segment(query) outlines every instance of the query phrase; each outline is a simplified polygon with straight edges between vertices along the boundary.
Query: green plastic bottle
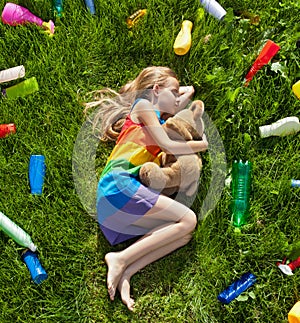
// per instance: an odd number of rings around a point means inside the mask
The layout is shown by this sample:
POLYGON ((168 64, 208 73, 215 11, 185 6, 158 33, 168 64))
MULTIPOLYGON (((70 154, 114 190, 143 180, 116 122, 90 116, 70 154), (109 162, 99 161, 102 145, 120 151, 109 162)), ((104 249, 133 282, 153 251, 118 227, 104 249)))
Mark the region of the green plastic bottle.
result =
POLYGON ((249 199, 250 201, 251 183, 252 164, 249 160, 244 163, 240 160, 239 162, 235 160, 232 165, 232 184, 231 182, 232 193, 231 212, 232 214, 231 219, 234 226, 238 228, 247 223, 249 215, 249 210, 250 206, 249 199))
POLYGON ((13 99, 19 97, 23 97, 39 90, 39 87, 37 81, 35 77, 32 77, 28 79, 19 83, 3 90, 2 94, 8 98, 13 99))

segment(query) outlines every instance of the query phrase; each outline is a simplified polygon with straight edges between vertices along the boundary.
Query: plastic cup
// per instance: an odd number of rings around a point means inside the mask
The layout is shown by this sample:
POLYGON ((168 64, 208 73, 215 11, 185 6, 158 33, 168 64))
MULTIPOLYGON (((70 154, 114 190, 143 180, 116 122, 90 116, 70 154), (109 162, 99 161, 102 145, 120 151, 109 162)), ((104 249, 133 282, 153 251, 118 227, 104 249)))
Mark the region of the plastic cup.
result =
POLYGON ((45 163, 45 157, 42 155, 32 155, 30 156, 29 169, 29 180, 30 184, 31 194, 40 195, 42 194, 45 172, 46 168, 45 163))
POLYGON ((217 1, 213 0, 200 0, 200 2, 204 7, 206 10, 206 11, 219 20, 222 20, 226 14, 227 13, 226 11, 217 1))
POLYGON ((36 253, 33 252, 28 249, 22 254, 21 258, 22 260, 27 266, 31 275, 32 279, 34 283, 39 284, 43 282, 48 276, 45 270, 42 266, 38 258, 36 253))

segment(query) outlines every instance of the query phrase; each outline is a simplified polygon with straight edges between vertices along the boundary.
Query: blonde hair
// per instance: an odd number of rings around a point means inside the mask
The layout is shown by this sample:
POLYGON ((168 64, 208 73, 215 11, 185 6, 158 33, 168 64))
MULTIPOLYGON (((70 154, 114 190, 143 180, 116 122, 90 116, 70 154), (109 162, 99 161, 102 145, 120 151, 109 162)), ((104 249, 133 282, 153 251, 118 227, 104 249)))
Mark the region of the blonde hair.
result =
POLYGON ((98 108, 90 119, 93 125, 94 134, 98 136, 103 141, 111 140, 115 142, 121 130, 132 105, 136 98, 140 97, 151 100, 150 96, 151 90, 155 84, 165 88, 168 77, 173 77, 177 79, 177 77, 174 71, 167 67, 159 66, 149 66, 151 67, 144 68, 134 80, 125 84, 118 92, 109 88, 106 88, 93 92, 94 101, 84 104, 85 107, 84 112, 87 116, 92 109, 98 108))

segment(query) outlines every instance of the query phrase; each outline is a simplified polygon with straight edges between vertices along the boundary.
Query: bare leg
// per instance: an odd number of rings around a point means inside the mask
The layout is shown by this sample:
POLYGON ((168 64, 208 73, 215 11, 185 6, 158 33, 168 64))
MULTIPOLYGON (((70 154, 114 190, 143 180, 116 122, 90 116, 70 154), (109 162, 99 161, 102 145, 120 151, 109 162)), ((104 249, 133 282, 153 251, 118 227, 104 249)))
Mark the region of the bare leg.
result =
POLYGON ((120 292, 123 303, 127 306, 129 310, 133 311, 134 307, 134 300, 130 296, 130 280, 133 275, 140 270, 149 264, 159 259, 173 251, 187 244, 191 240, 191 235, 187 235, 187 236, 175 241, 160 248, 151 252, 143 257, 138 259, 138 260, 127 267, 119 281, 118 288, 119 292, 120 292))
MULTIPOLYGON (((165 196, 161 195, 155 205, 144 217, 141 222, 146 219, 162 219, 170 222, 170 224, 159 227, 143 237, 127 248, 122 251, 109 253, 104 257, 108 267, 107 282, 108 290, 111 300, 113 300, 120 279, 125 269, 133 263, 156 250, 164 247, 166 243, 170 244, 184 237, 193 231, 196 225, 197 220, 194 212, 185 206, 165 196)), ((174 248, 161 253, 160 258, 177 248, 174 248)))

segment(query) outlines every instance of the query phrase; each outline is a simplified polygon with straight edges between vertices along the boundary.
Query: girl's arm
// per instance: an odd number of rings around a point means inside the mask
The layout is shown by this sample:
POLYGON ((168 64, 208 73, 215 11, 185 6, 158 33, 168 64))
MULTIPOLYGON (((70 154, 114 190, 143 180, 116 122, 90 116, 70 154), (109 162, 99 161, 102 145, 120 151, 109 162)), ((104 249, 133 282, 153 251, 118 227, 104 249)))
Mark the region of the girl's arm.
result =
POLYGON ((153 104, 146 100, 140 100, 136 105, 132 114, 134 114, 136 118, 146 126, 147 126, 147 130, 151 136, 160 148, 164 151, 175 155, 186 154, 191 154, 196 152, 205 151, 208 147, 208 143, 204 135, 203 140, 199 141, 195 141, 181 142, 171 140, 163 128, 160 124, 153 108, 153 104))
POLYGON ((180 86, 179 89, 179 99, 178 112, 185 108, 189 102, 192 98, 194 94, 195 91, 193 86, 180 86))

